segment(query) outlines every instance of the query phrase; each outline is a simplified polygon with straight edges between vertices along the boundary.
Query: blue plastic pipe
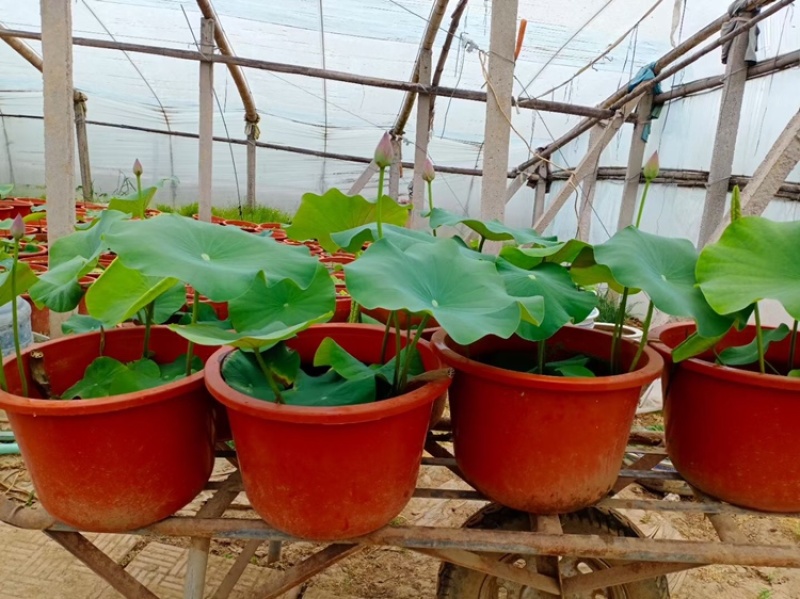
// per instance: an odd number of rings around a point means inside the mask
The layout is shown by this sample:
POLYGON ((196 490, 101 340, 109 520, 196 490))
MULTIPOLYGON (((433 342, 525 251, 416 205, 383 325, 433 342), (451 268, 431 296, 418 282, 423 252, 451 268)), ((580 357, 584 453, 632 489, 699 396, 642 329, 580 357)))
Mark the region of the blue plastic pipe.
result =
POLYGON ((19 447, 17 443, 0 443, 0 455, 4 455, 19 454, 20 452, 19 447))

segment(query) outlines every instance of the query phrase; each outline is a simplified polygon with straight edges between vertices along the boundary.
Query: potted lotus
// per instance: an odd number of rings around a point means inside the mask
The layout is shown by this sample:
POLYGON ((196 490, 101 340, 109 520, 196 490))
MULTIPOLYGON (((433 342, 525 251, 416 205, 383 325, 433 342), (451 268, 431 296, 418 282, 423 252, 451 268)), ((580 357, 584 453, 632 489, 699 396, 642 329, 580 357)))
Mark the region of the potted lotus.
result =
POLYGON ((82 530, 119 532, 145 526, 173 513, 195 497, 208 479, 213 463, 212 401, 205 388, 202 367, 214 348, 196 346, 165 326, 159 326, 185 305, 187 283, 195 290, 191 320, 198 322, 200 294, 222 302, 244 294, 256 281, 268 277, 276 283, 287 278, 307 287, 319 266, 305 251, 286 247, 268 239, 170 214, 147 220, 131 220, 123 213, 109 209, 85 228, 52 244, 50 269, 38 279, 31 279, 24 262, 18 262, 16 294, 28 290, 33 300, 56 311, 71 311, 81 299, 80 277, 95 268, 100 255, 113 250, 118 256, 88 290, 85 300, 89 315, 68 320, 70 330, 89 332, 50 341, 4 361, 7 383, 0 395, 0 407, 7 412, 40 501, 53 516, 82 530), (115 327, 133 318, 140 326, 115 327))
POLYGON ((797 330, 800 317, 800 274, 795 257, 800 249, 800 222, 774 222, 761 217, 738 217, 738 189, 734 189, 733 220, 717 242, 704 247, 695 268, 700 292, 717 313, 725 315, 736 324, 716 334, 703 330, 701 321, 668 324, 654 331, 654 345, 665 357, 665 436, 671 461, 687 481, 702 491, 730 503, 764 511, 781 512, 800 512, 800 451, 795 424, 800 416, 800 377, 797 330), (789 315, 789 321, 771 329, 762 325, 760 304, 764 300, 777 300, 789 315), (750 317, 755 324, 745 325, 750 317))

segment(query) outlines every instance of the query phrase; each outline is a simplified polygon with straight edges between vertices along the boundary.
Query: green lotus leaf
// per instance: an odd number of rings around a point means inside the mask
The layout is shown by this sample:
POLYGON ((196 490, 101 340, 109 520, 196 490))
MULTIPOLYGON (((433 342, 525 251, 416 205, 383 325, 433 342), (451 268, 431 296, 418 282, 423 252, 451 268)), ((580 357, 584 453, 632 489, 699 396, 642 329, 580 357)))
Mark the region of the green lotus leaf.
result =
POLYGON ((673 349, 671 355, 673 362, 678 363, 701 354, 712 349, 724 338, 726 333, 711 337, 704 337, 695 332, 688 337, 673 349))
MULTIPOLYGON (((381 364, 369 366, 354 357, 331 338, 327 338, 322 341, 315 354, 313 363, 314 367, 328 366, 340 376, 348 380, 364 378, 380 379, 384 382, 391 383, 393 379, 397 360, 393 358, 385 364, 381 364)), ((410 358, 409 369, 409 375, 413 377, 424 372, 424 366, 420 355, 417 349, 413 347, 413 352, 410 358)), ((403 363, 407 354, 407 349, 403 348, 400 353, 401 364, 403 363)))
MULTIPOLYGON (((160 377, 163 383, 168 383, 186 377, 187 354, 182 354, 171 363, 159 364, 160 373, 160 377)), ((193 373, 202 370, 204 366, 203 362, 198 355, 192 355, 192 365, 191 369, 193 373)))
POLYGON ((175 287, 177 279, 145 275, 124 265, 120 260, 115 260, 86 292, 86 306, 89 314, 103 322, 106 327, 112 327, 131 318, 138 312, 161 295, 175 287))
POLYGON ((246 350, 265 350, 271 348, 281 341, 292 338, 299 332, 314 324, 328 320, 332 315, 328 313, 316 319, 292 325, 287 325, 281 322, 274 321, 259 329, 243 331, 225 330, 213 324, 203 323, 184 325, 175 324, 169 325, 169 328, 188 340, 200 345, 210 346, 227 345, 246 350))
POLYGON ((236 227, 224 227, 172 214, 167 214, 146 220, 118 223, 104 237, 126 266, 148 276, 172 278, 189 283, 193 288, 213 301, 227 301, 246 293, 260 272, 264 272, 269 281, 291 278, 302 288, 308 287, 316 273, 318 261, 309 255, 307 248, 290 246, 278 243, 270 238, 249 234, 236 227))
POLYGON ((78 314, 73 314, 69 319, 62 323, 62 332, 65 334, 79 334, 98 331, 104 328, 103 322, 88 315, 78 314))
POLYGON ((405 309, 414 312, 424 312, 433 316, 456 342, 466 345, 490 333, 505 338, 512 336, 520 321, 521 312, 516 299, 509 296, 493 263, 467 258, 457 242, 447 239, 413 245, 404 251, 385 238, 371 245, 361 258, 345 266, 348 289, 354 300, 367 309, 380 308, 391 310, 405 309))
POLYGON ((58 239, 49 248, 49 268, 52 269, 73 260, 77 255, 85 259, 88 270, 79 272, 78 276, 83 276, 95 267, 97 258, 102 254, 108 251, 108 245, 103 237, 115 224, 128 219, 127 215, 121 212, 109 209, 102 212, 98 218, 91 221, 86 228, 80 230, 58 239))
POLYGON ((127 364, 106 356, 100 356, 87 367, 83 378, 63 393, 61 398, 68 399, 86 399, 106 397, 157 387, 163 384, 159 367, 157 363, 148 359, 143 359, 127 364))
MULTIPOLYGON (((375 388, 374 379, 364 378, 349 380, 341 377, 333 371, 329 371, 319 376, 311 376, 299 369, 293 387, 281 392, 282 400, 289 405, 316 406, 315 407, 353 405, 375 401, 375 388)), ((264 374, 258 365, 254 354, 239 351, 231 354, 222 364, 222 374, 226 383, 235 389, 249 396, 266 401, 275 402, 276 398, 265 379, 264 374)))
POLYGON ((168 321, 174 314, 182 309, 186 303, 186 289, 185 284, 181 282, 177 282, 163 293, 155 298, 153 321, 156 324, 162 324, 168 321))
POLYGON ((335 310, 335 286, 326 268, 317 262, 316 273, 307 289, 302 289, 292 279, 284 279, 271 284, 260 275, 251 288, 243 295, 229 302, 229 316, 235 330, 257 330, 273 322, 280 322, 290 326, 312 320, 316 321, 325 314, 332 314, 335 310))
POLYGON ((673 316, 694 318, 697 323, 698 331, 702 336, 713 337, 727 331, 733 323, 732 318, 721 316, 709 304, 698 287, 695 276, 698 254, 692 243, 684 239, 668 238, 644 232, 632 225, 615 234, 610 240, 594 247, 594 258, 597 263, 608 268, 617 282, 631 289, 638 288, 646 293, 657 309, 673 316))
POLYGON ((44 273, 40 275, 37 282, 31 286, 29 293, 30 297, 38 307, 46 306, 56 312, 67 312, 77 307, 84 293, 78 281, 82 273, 92 269, 92 262, 81 256, 74 256, 73 258, 54 267, 50 268, 44 273))
MULTIPOLYGON (((619 293, 623 293, 625 286, 617 281, 611 271, 607 266, 598 263, 595 258, 594 248, 590 246, 581 249, 573 261, 570 268, 570 274, 575 283, 583 287, 588 287, 603 283, 608 285, 609 288, 619 293)), ((640 289, 628 289, 631 294, 639 293, 640 289)))
POLYGON ((129 214, 134 217, 145 218, 145 212, 157 191, 158 187, 153 186, 142 189, 141 198, 139 195, 138 190, 124 196, 111 198, 108 209, 123 212, 121 213, 129 214))
MULTIPOLYGON (((378 237, 376 223, 370 223, 332 234, 332 238, 337 245, 346 251, 351 252, 360 251, 365 243, 377 241, 378 237)), ((384 223, 382 228, 383 236, 402 250, 418 243, 433 243, 437 240, 429 233, 384 223)))
MULTIPOLYGON (((729 347, 721 351, 717 356, 720 363, 729 366, 741 366, 755 363, 759 360, 758 339, 753 339, 753 341, 745 345, 736 347, 729 347)), ((779 342, 786 338, 790 333, 789 327, 785 324, 781 323, 777 328, 764 330, 762 336, 764 355, 770 346, 773 342, 779 342)))
POLYGON ((579 322, 585 319, 597 304, 597 296, 593 293, 581 290, 576 287, 568 271, 562 266, 552 263, 543 263, 530 270, 520 268, 501 258, 497 264, 497 270, 503 278, 507 290, 510 295, 516 297, 538 298, 543 306, 543 315, 538 326, 527 322, 520 323, 517 333, 525 339, 536 341, 548 338, 554 334, 564 325, 571 322, 579 322))
POLYGON ((14 188, 14 184, 6 184, 4 185, 0 185, 0 199, 4 199, 10 195, 14 188))
POLYGON ((574 239, 540 247, 521 248, 516 246, 506 246, 501 249, 500 256, 517 266, 526 269, 530 269, 543 262, 552 262, 557 264, 566 263, 572 263, 584 248, 591 247, 585 242, 574 239))
POLYGON ((479 234, 483 238, 494 241, 507 241, 512 240, 521 245, 534 244, 545 246, 560 244, 555 237, 543 237, 532 228, 519 228, 509 227, 496 220, 486 222, 466 216, 461 216, 440 208, 435 208, 425 215, 430 218, 430 226, 435 229, 444 226, 454 226, 462 224, 479 234))
POLYGON ((800 222, 774 222, 761 217, 744 217, 730 224, 723 233, 719 241, 704 248, 697 263, 696 276, 703 294, 712 308, 723 315, 739 310, 764 299, 777 300, 794 319, 800 319, 800 259, 800 222))
MULTIPOLYGON (((337 189, 333 188, 320 195, 309 193, 304 194, 299 208, 286 232, 289 238, 301 241, 316 239, 325 250, 332 252, 339 248, 330 235, 377 221, 377 204, 359 195, 349 196, 337 189)), ((405 225, 408 218, 410 207, 401 205, 385 194, 380 200, 382 220, 383 224, 393 224, 401 227, 405 225)))
POLYGON ((38 278, 36 274, 26 262, 18 261, 13 279, 11 273, 13 260, 7 259, 0 262, 0 267, 2 270, 0 273, 0 305, 4 305, 10 302, 13 298, 27 292, 38 282, 38 278), (12 281, 14 284, 14 293, 12 293, 12 281))

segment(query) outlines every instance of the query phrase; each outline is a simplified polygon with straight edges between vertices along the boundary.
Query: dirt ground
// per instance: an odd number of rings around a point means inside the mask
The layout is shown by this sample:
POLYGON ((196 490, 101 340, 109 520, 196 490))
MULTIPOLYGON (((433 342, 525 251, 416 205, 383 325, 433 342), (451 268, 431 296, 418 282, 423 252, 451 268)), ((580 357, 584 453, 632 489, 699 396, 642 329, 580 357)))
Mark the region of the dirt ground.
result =
MULTIPOLYGON (((402 548, 368 548, 348 558, 312 579, 300 588, 285 595, 286 599, 431 599, 436 597, 438 561, 402 548)), ((800 571, 781 568, 752 568, 725 566, 708 566, 670 577, 671 595, 674 599, 800 599, 800 571)), ((627 512, 627 516, 649 535, 697 540, 717 540, 713 528, 702 515, 664 512, 627 512)), ((434 526, 459 526, 484 504, 474 501, 413 499, 394 524, 411 523, 434 526)), ((736 516, 736 520, 750 541, 800 547, 800 519, 736 516)), ((32 489, 21 459, 17 456, 0 456, 0 496, 10 496, 22 502, 30 500, 32 489)), ((444 468, 422 467, 419 483, 422 487, 465 488, 464 484, 444 468)), ((318 546, 308 543, 295 543, 285 546, 281 561, 268 567, 284 570, 312 553, 318 546)), ((218 556, 234 559, 241 549, 242 543, 215 539, 211 550, 218 556)), ((623 492, 630 497, 664 498, 664 496, 634 485, 623 492)), ((661 424, 658 414, 639 418, 638 425, 657 430, 661 424)), ((252 562, 267 567, 267 548, 265 543, 257 552, 252 562)), ((233 507, 246 508, 245 497, 240 495, 233 507)), ((158 539, 162 543, 183 544, 182 540, 158 539)), ((243 518, 247 512, 237 508, 235 515, 243 518)), ((225 467, 221 465, 216 474, 217 478, 224 474, 225 467)), ((198 507, 197 501, 187 512, 198 507)), ((676 496, 668 496, 666 500, 675 500, 676 496)))

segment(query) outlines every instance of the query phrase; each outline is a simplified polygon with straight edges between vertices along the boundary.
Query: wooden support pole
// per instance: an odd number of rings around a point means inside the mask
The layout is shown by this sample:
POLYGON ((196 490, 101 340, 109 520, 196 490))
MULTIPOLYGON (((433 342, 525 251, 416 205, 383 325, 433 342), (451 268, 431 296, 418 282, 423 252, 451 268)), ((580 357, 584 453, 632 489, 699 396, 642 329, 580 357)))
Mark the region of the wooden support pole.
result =
POLYGON ((600 136, 596 139, 596 143, 590 146, 585 156, 572 173, 566 183, 544 213, 534 224, 534 229, 541 233, 554 219, 571 195, 577 191, 577 186, 593 171, 602 152, 614 136, 624 121, 624 116, 620 113, 607 125, 600 136))
POLYGON ((389 168, 388 195, 395 200, 399 200, 399 184, 402 166, 402 143, 401 138, 392 136, 393 156, 393 161, 389 168))
POLYGON ((544 212, 546 197, 548 171, 547 164, 543 162, 539 165, 538 173, 539 177, 536 183, 534 203, 533 210, 532 225, 538 220, 539 220, 544 212))
MULTIPOLYGON (((199 203, 198 216, 201 221, 211 222, 211 211, 213 200, 212 193, 214 100, 213 93, 213 74, 214 62, 204 61, 200 63, 199 88, 199 152, 198 197, 199 203)), ((201 18, 201 53, 205 56, 209 57, 213 55, 214 45, 214 20, 201 18)))
MULTIPOLYGON (((74 232, 75 218, 74 178, 75 144, 73 131, 74 115, 73 65, 72 50, 72 23, 71 0, 40 0, 42 28, 43 77, 45 144, 45 179, 47 196, 48 228, 48 244, 52 245, 57 239, 74 232)), ((50 311, 50 329, 52 337, 61 337, 61 324, 72 314, 50 311)))
POLYGON ((76 132, 79 162, 81 177, 82 194, 84 201, 89 202, 93 200, 93 188, 87 130, 86 127, 86 115, 87 111, 86 106, 87 97, 83 94, 76 91, 74 95, 74 107, 76 132))
MULTIPOLYGON (((744 189, 741 198, 742 214, 751 216, 761 215, 778 192, 789 174, 800 161, 800 110, 791 119, 771 148, 762 162, 756 169, 753 176, 744 189)), ((730 221, 730 213, 727 212, 708 242, 716 241, 720 236, 730 221)))
POLYGON ((636 114, 636 123, 632 134, 622 199, 618 221, 617 229, 620 230, 632 224, 635 212, 646 144, 642 137, 643 132, 646 126, 650 121, 650 113, 652 108, 653 98, 652 94, 645 94, 639 102, 636 114))
POLYGON ((228 598, 258 549, 264 541, 258 540, 252 540, 247 542, 239 555, 210 599, 228 599, 228 598))
POLYGON ((485 139, 481 199, 481 219, 504 221, 506 197, 506 182, 508 167, 511 120, 511 99, 513 84, 515 43, 518 0, 506 0, 502 2, 493 2, 491 9, 491 25, 487 85, 487 100, 484 139, 485 139))
POLYGON ((247 165, 247 205, 250 210, 255 210, 256 204, 256 167, 257 163, 256 142, 257 140, 256 133, 258 129, 257 125, 248 123, 246 127, 247 139, 247 151, 246 155, 247 165))
MULTIPOLYGON (((458 4, 451 15, 451 21, 447 33, 443 42, 441 50, 432 79, 432 86, 437 87, 439 86, 452 43, 459 26, 462 16, 468 4, 468 0, 459 0, 458 4)), ((434 111, 436 96, 431 94, 430 120, 429 129, 433 130, 434 111)))
MULTIPOLYGON (((581 186, 581 200, 578 217, 578 222, 577 239, 587 241, 589 240, 591 221, 599 161, 601 152, 596 158, 581 186)), ((601 126, 596 126, 590 131, 589 140, 589 146, 592 148, 603 135, 605 129, 601 126)))
MULTIPOLYGON (((428 148, 430 133, 429 127, 430 121, 431 95, 419 95, 417 104, 414 168, 413 172, 411 228, 416 229, 421 229, 425 227, 428 221, 420 215, 428 210, 428 205, 426 201, 427 193, 427 185, 423 178, 424 166, 428 156, 428 148)), ((426 85, 430 83, 432 72, 432 52, 428 49, 422 51, 419 57, 419 81, 426 85)))
POLYGON ((375 162, 371 161, 359 177, 353 184, 348 191, 348 195, 355 195, 360 193, 366 185, 379 170, 375 162))
POLYGON ((698 247, 704 246, 709 240, 722 221, 727 202, 727 194, 734 156, 747 74, 745 59, 749 35, 740 35, 733 39, 728 56, 717 127, 699 236, 698 247))

